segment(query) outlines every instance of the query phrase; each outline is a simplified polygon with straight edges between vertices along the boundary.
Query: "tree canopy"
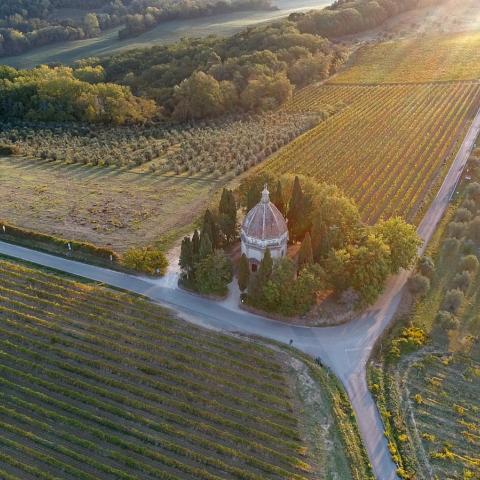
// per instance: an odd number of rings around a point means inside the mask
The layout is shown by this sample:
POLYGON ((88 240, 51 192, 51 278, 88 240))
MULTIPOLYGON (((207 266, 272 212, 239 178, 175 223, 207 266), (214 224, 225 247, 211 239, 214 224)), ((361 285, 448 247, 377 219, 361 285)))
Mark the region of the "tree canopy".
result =
POLYGON ((127 87, 109 83, 89 83, 76 77, 73 69, 66 67, 53 67, 41 66, 32 70, 18 70, 8 67, 0 66, 0 117, 5 118, 11 118, 41 121, 79 121, 97 123, 108 123, 119 124, 144 122, 156 115, 157 109, 153 101, 141 98, 135 97, 127 87))

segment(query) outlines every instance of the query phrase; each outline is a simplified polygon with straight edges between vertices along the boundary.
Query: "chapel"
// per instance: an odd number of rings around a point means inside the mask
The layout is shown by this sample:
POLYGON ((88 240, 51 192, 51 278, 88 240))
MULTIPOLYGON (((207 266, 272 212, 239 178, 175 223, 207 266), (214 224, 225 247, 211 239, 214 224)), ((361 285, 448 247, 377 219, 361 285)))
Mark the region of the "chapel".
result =
POLYGON ((261 261, 267 249, 269 249, 273 259, 278 259, 287 255, 288 241, 289 237, 287 223, 282 214, 274 204, 270 201, 270 197, 267 185, 265 185, 260 202, 248 212, 241 226, 241 248, 242 254, 245 254, 249 262, 251 271, 256 272, 261 261))

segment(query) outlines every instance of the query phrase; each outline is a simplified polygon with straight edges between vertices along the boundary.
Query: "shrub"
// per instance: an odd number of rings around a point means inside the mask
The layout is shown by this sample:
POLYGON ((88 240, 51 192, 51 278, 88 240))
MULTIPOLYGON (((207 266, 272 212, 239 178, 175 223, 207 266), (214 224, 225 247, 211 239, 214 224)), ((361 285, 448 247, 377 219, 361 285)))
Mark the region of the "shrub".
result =
POLYGON ((13 155, 17 155, 21 152, 17 146, 0 143, 0 155, 8 156, 13 155))
POLYGON ((152 247, 141 247, 137 248, 132 248, 125 253, 122 259, 122 264, 127 268, 150 275, 158 275, 163 276, 166 272, 168 266, 168 262, 162 251, 152 247))
POLYGON ((462 258, 460 263, 460 267, 461 271, 466 271, 475 274, 478 270, 480 263, 478 259, 475 255, 467 255, 462 258))
POLYGON ((454 221, 449 224, 448 229, 449 235, 451 238, 460 239, 464 237, 466 233, 466 224, 462 222, 458 222, 454 221))
POLYGON ((465 300, 465 296, 463 291, 458 289, 450 289, 446 294, 443 305, 443 309, 453 314, 457 313, 465 300))
POLYGON ((480 184, 477 182, 475 182, 470 184, 467 188, 467 196, 469 199, 473 199, 475 201, 479 201, 480 199, 480 184))
POLYGON ((472 275, 469 271, 464 271, 460 273, 457 273, 453 279, 452 283, 452 287, 456 289, 458 289, 464 292, 466 292, 470 287, 472 283, 472 275))
POLYGON ((434 262, 432 258, 428 256, 424 256, 419 259, 417 268, 421 275, 425 276, 426 277, 431 278, 435 270, 435 266, 434 262))
POLYGON ((463 208, 468 210, 469 211, 473 214, 474 214, 477 212, 478 208, 478 206, 476 202, 472 199, 467 199, 463 204, 463 208))
POLYGON ((416 274, 410 278, 408 283, 408 287, 412 294, 416 296, 423 297, 427 294, 430 288, 430 279, 427 277, 420 274, 416 274))
POLYGON ((476 245, 480 245, 480 216, 476 216, 468 225, 468 238, 473 241, 476 245))
POLYGON ((457 252, 459 248, 460 244, 459 240, 455 238, 448 238, 444 241, 443 245, 443 249, 446 255, 451 255, 457 252))
POLYGON ((447 311, 443 310, 442 310, 438 312, 437 317, 437 321, 440 326, 448 330, 458 328, 459 324, 459 320, 451 313, 447 311))
POLYGON ((458 222, 465 223, 463 222, 468 222, 472 219, 472 215, 473 216, 471 211, 465 208, 459 208, 455 216, 455 221, 458 222))

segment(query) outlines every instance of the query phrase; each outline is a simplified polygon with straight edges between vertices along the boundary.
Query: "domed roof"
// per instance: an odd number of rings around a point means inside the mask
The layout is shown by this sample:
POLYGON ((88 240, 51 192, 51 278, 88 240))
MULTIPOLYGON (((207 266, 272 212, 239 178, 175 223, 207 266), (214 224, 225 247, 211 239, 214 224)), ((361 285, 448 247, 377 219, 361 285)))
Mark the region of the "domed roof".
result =
POLYGON ((260 240, 274 240, 282 238, 288 231, 287 224, 283 216, 276 206, 270 201, 269 192, 266 185, 262 193, 262 200, 253 208, 249 211, 244 220, 242 226, 242 233, 248 237, 260 240))

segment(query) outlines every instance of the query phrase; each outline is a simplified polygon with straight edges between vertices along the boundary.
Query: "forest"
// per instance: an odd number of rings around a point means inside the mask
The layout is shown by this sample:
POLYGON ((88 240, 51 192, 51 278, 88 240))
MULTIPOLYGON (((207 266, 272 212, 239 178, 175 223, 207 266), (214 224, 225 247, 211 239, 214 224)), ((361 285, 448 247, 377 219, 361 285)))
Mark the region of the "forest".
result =
POLYGON ((3 0, 0 5, 0 56, 16 55, 34 48, 53 43, 85 39, 95 37, 105 30, 123 25, 119 33, 119 38, 134 36, 148 30, 161 22, 179 19, 185 19, 237 11, 275 9, 270 0, 101 0, 3 0))
POLYGON ((347 49, 318 36, 300 33, 292 22, 282 21, 274 24, 249 28, 227 39, 213 36, 202 39, 185 39, 170 45, 155 46, 149 49, 133 50, 100 60, 92 59, 81 62, 81 66, 102 66, 105 70, 106 80, 130 86, 135 94, 152 98, 161 106, 165 114, 172 115, 178 120, 195 119, 216 116, 237 110, 262 111, 278 107, 290 97, 294 88, 327 78, 343 64, 348 55, 347 49))
POLYGON ((156 114, 157 108, 153 101, 133 96, 128 87, 107 83, 91 83, 82 80, 82 72, 77 72, 67 67, 61 67, 51 68, 44 66, 31 70, 18 70, 4 66, 0 66, 0 115, 3 119, 14 118, 36 121, 54 121, 58 122, 75 121, 112 124, 141 123, 151 118, 156 114))
POLYGON ((320 35, 329 38, 352 34, 377 27, 389 19, 403 12, 440 3, 444 0, 379 0, 375 1, 363 0, 336 0, 332 5, 321 10, 313 10, 309 12, 291 14, 288 20, 295 22, 300 32, 320 35))

